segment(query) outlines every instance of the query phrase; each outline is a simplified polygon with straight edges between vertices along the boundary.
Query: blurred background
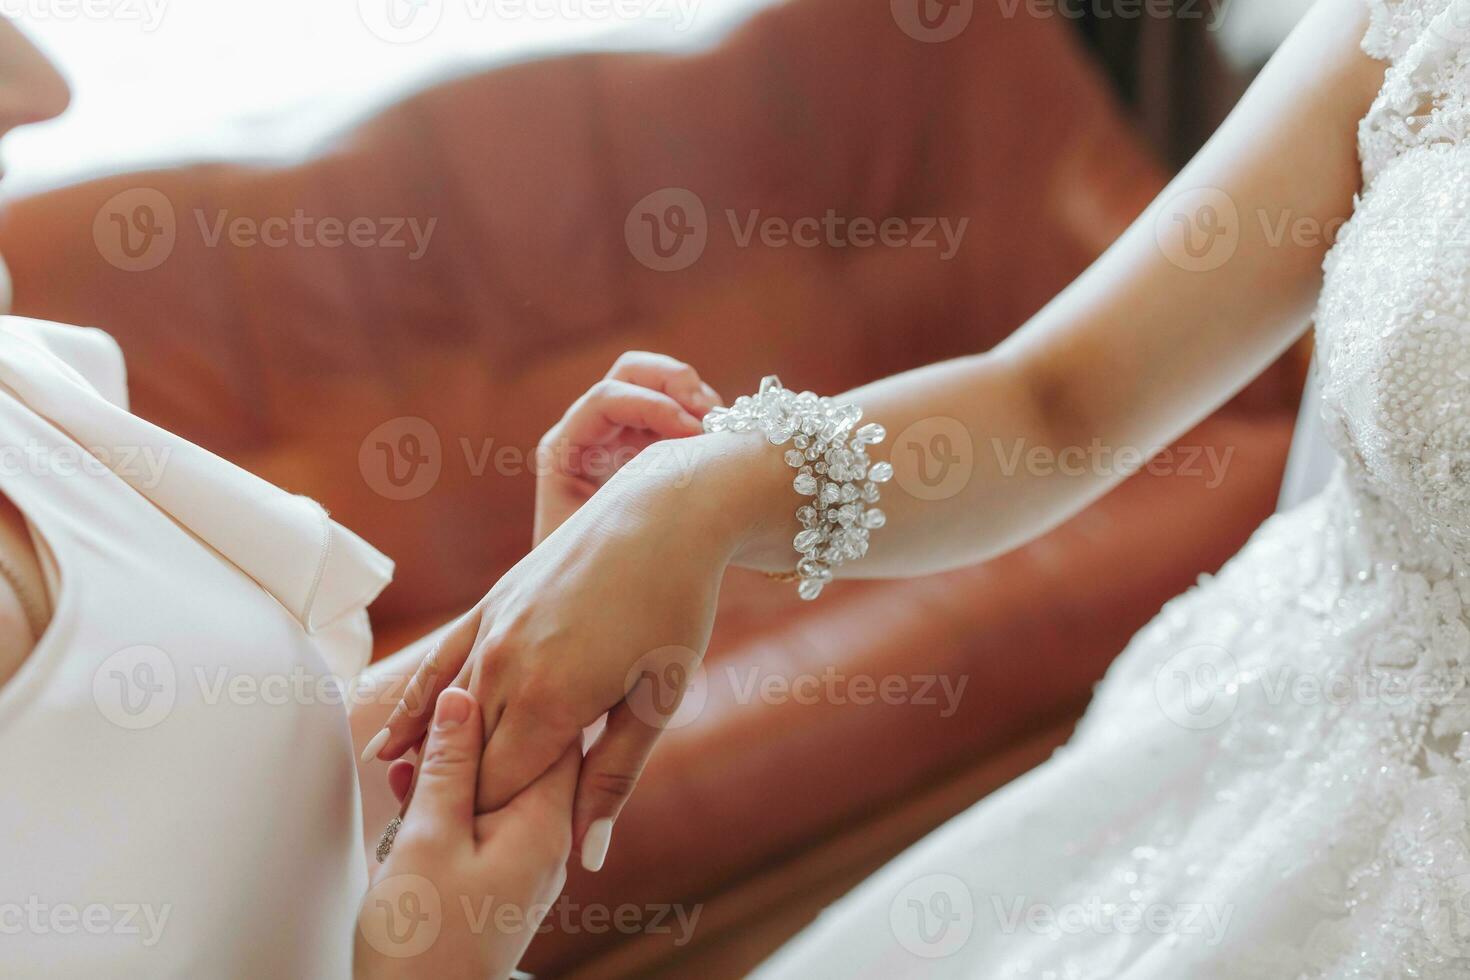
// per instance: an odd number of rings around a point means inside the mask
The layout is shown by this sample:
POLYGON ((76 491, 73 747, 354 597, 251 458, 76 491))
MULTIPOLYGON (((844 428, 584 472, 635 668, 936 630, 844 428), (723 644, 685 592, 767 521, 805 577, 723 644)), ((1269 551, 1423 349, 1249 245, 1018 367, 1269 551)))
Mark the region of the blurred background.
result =
MULTIPOLYGON (((788 386, 834 392, 919 364, 993 347, 1106 248, 1211 133, 1307 5, 1307 0, 196 0, 0 0, 70 77, 75 102, 62 119, 11 136, 0 246, 15 273, 16 313, 107 328, 127 353, 135 410, 288 488, 314 496, 398 562, 398 579, 372 610, 384 653, 473 603, 528 547, 534 476, 526 460, 545 428, 625 349, 662 350, 691 362, 727 396, 778 370, 788 386), (907 236, 894 246, 742 237, 750 222, 824 219, 898 221, 907 236), (946 247, 922 244, 923 228, 966 229, 946 247)), ((541 976, 738 977, 847 889, 928 830, 1044 759, 1067 735, 1106 666, 1161 604, 1225 561, 1277 504, 1310 355, 1304 343, 1137 477, 1041 541, 985 565, 913 582, 842 584, 808 607, 754 575, 727 580, 700 711, 662 741, 601 875, 574 873, 527 965, 541 976), (750 678, 819 679, 821 698, 749 698, 750 678), (887 700, 854 693, 891 679, 912 696, 887 700)))

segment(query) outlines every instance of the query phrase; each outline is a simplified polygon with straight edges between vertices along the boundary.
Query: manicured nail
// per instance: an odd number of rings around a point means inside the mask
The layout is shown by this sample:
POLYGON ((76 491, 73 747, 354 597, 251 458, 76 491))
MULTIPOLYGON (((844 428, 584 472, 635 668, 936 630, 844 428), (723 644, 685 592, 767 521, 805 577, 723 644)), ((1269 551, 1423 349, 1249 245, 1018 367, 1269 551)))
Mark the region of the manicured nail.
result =
POLYGON ((697 430, 702 428, 702 422, 692 414, 686 411, 680 411, 680 421, 688 428, 697 430))
POLYGON ((390 730, 385 727, 376 734, 365 747, 360 757, 363 764, 373 761, 386 743, 390 736, 390 730))
POLYGON ((721 402, 718 394, 709 384, 705 383, 702 386, 702 391, 711 407, 719 406, 721 402))
POLYGON ((460 689, 450 688, 441 693, 436 704, 434 727, 439 730, 448 730, 458 727, 469 718, 474 706, 473 700, 460 689))
POLYGON ((585 834, 581 849, 581 862, 584 869, 591 872, 597 872, 602 868, 609 847, 611 834, 613 829, 613 820, 609 818, 602 818, 592 822, 585 834))

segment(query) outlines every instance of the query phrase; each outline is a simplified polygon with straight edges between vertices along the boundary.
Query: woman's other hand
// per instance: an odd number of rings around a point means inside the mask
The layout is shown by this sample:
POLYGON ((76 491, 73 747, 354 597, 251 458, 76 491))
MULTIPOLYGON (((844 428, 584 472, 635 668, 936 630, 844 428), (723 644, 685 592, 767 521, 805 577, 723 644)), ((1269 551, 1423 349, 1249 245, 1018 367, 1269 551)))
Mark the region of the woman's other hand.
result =
POLYGON ((355 940, 354 972, 358 980, 509 977, 563 887, 571 837, 571 814, 580 754, 572 747, 504 808, 477 816, 475 802, 484 738, 476 700, 464 690, 452 688, 439 695, 421 759, 413 797, 388 858, 379 868, 361 906, 355 940))

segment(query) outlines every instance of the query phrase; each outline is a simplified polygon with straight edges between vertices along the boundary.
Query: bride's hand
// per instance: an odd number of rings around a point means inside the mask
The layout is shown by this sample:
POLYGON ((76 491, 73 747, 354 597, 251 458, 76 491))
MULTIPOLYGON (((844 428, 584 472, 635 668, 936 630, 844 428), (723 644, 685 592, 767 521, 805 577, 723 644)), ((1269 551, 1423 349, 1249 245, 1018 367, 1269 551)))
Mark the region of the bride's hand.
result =
POLYGON ((781 458, 760 440, 720 435, 659 443, 644 454, 658 454, 645 465, 623 470, 542 544, 510 571, 473 610, 455 624, 419 668, 387 725, 388 737, 375 756, 394 760, 417 743, 425 727, 426 709, 446 686, 466 687, 482 705, 487 741, 479 783, 478 810, 501 807, 580 741, 583 729, 607 712, 607 726, 583 762, 575 806, 574 835, 585 867, 600 868, 612 826, 682 691, 683 680, 705 653, 723 572, 744 541, 748 513, 790 513, 790 507, 760 499, 759 491, 737 492, 741 480, 754 480, 789 505, 790 481, 781 458))
POLYGON ((476 817, 474 801, 483 737, 475 701, 465 691, 453 690, 439 697, 432 730, 428 733, 414 797, 387 860, 378 869, 360 908, 354 950, 354 976, 359 980, 407 980, 411 978, 502 978, 510 975, 563 886, 570 843, 570 817, 579 753, 567 750, 545 773, 503 809, 476 817))
POLYGON ((665 355, 630 350, 619 357, 605 378, 578 399, 542 439, 537 449, 545 468, 538 473, 533 544, 539 544, 598 491, 626 462, 659 440, 694 436, 702 431, 700 419, 713 407, 722 404, 718 395, 691 366, 665 355))

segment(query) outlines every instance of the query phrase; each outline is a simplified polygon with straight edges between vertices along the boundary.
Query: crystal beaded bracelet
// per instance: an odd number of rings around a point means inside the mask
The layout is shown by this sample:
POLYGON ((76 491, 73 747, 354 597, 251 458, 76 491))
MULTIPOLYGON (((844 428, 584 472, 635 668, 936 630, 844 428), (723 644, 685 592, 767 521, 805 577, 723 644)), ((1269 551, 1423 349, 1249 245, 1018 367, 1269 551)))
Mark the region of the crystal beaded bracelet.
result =
POLYGON ((854 404, 840 404, 809 391, 798 394, 784 388, 776 376, 765 376, 756 395, 739 397, 730 408, 715 408, 702 421, 706 432, 760 431, 774 447, 792 443, 783 456, 797 472, 793 485, 798 494, 813 499, 797 509, 796 516, 803 528, 792 541, 799 558, 796 567, 799 597, 813 601, 844 562, 859 559, 868 552, 870 531, 884 526, 885 514, 875 506, 880 500, 879 486, 892 478, 893 470, 888 462, 871 462, 866 447, 882 442, 886 435, 883 426, 873 422, 857 427, 864 412, 854 404))

